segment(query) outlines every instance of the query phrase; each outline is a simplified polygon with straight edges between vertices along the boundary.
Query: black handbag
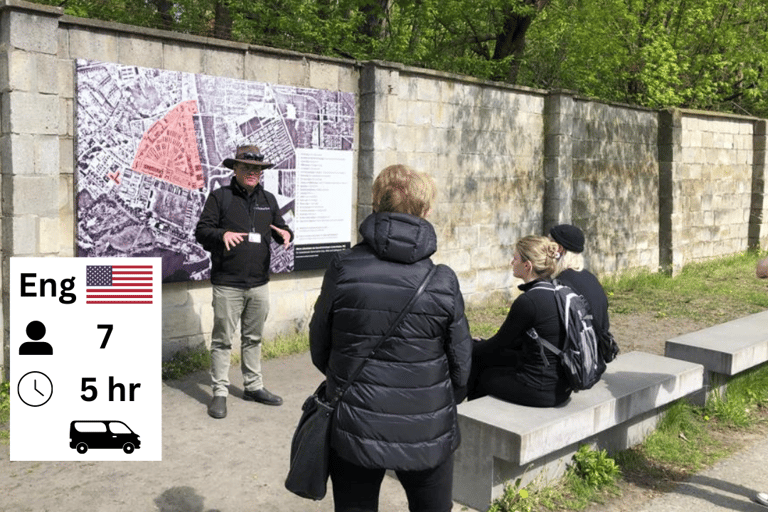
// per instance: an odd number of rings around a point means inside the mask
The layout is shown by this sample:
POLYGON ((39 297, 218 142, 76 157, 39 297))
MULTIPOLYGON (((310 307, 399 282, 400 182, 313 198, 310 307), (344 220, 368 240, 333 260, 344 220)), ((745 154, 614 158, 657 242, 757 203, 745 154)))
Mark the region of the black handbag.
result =
POLYGON ((342 388, 338 389, 335 395, 330 398, 326 396, 326 381, 322 382, 314 393, 306 399, 302 407, 302 415, 293 436, 291 444, 290 467, 285 483, 286 489, 301 497, 316 500, 323 499, 327 491, 327 482, 329 475, 330 443, 330 434, 333 414, 340 399, 352 383, 357 378, 363 367, 383 341, 389 338, 424 290, 438 266, 433 266, 414 294, 384 335, 380 337, 369 354, 358 367, 342 388))

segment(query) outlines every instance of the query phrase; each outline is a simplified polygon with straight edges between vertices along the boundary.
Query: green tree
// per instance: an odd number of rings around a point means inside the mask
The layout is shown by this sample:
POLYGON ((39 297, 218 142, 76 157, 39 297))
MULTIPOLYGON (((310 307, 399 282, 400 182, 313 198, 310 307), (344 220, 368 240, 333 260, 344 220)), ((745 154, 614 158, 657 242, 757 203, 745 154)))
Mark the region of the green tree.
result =
POLYGON ((704 109, 731 110, 742 113, 764 114, 767 108, 763 92, 767 86, 765 71, 768 64, 768 4, 761 0, 554 0, 529 33, 530 49, 525 56, 520 82, 536 87, 572 89, 590 96, 658 108, 674 106, 704 109))

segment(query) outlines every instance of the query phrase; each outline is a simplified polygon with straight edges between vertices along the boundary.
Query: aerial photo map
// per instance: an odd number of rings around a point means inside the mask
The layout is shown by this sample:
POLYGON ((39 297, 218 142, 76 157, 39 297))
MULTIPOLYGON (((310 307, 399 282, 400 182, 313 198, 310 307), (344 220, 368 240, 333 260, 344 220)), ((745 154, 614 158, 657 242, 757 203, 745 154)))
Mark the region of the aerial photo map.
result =
POLYGON ((78 59, 76 65, 76 169, 77 255, 88 257, 134 256, 158 256, 163 258, 163 280, 167 282, 208 279, 210 275, 210 255, 194 240, 194 230, 208 193, 229 182, 233 171, 223 166, 223 159, 234 156, 237 146, 255 144, 276 168, 264 172, 263 186, 275 195, 284 218, 297 236, 288 250, 272 241, 272 273, 322 267, 324 254, 349 247, 351 216, 349 204, 329 218, 338 230, 305 232, 303 238, 313 243, 302 245, 302 226, 328 225, 322 215, 307 207, 302 224, 300 204, 339 204, 339 195, 351 194, 355 96, 351 93, 279 85, 78 59), (301 187, 303 161, 318 168, 312 179, 322 176, 327 183, 321 188, 309 180, 301 187), (327 157, 325 168, 312 161, 327 157), (302 194, 317 196, 302 199, 302 194))

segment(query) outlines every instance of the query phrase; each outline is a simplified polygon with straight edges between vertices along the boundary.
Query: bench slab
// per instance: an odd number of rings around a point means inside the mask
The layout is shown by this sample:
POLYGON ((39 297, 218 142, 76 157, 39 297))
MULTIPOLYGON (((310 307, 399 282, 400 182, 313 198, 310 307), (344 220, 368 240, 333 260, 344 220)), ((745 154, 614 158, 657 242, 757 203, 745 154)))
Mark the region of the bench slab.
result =
POLYGON ((707 371, 726 376, 733 376, 747 369, 768 361, 768 311, 765 311, 670 339, 665 343, 665 356, 702 364, 707 371))
POLYGON ((454 500, 479 510, 485 510, 495 498, 501 495, 505 481, 523 478, 523 486, 538 476, 549 482, 560 477, 573 454, 585 443, 613 451, 627 448, 641 442, 652 430, 665 406, 702 388, 704 368, 698 364, 640 352, 622 354, 609 365, 602 379, 592 389, 575 393, 566 404, 553 408, 537 408, 508 403, 493 397, 485 397, 458 405, 462 443, 455 455, 454 472, 454 500))

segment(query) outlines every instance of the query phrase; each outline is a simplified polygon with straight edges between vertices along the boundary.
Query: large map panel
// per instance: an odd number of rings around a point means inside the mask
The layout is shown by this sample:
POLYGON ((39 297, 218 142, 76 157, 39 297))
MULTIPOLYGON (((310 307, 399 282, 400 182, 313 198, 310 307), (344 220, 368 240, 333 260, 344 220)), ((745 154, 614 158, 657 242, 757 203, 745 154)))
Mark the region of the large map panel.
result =
POLYGON ((195 242, 193 233, 208 193, 229 182, 233 172, 222 165, 224 159, 233 156, 238 146, 255 143, 275 167, 264 172, 263 185, 275 195, 284 218, 296 235, 288 251, 272 241, 272 272, 286 272, 324 267, 332 253, 350 246, 355 97, 352 93, 286 86, 78 59, 76 63, 77 138, 76 163, 77 255, 89 257, 135 256, 158 256, 163 258, 163 281, 207 280, 210 275, 210 255, 195 242))

